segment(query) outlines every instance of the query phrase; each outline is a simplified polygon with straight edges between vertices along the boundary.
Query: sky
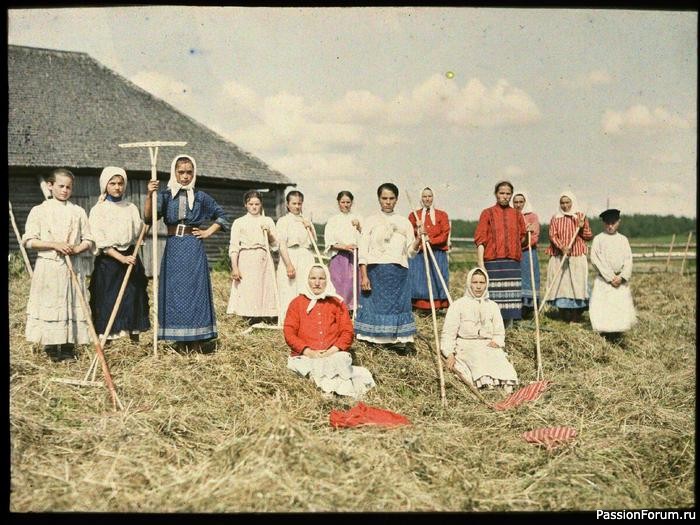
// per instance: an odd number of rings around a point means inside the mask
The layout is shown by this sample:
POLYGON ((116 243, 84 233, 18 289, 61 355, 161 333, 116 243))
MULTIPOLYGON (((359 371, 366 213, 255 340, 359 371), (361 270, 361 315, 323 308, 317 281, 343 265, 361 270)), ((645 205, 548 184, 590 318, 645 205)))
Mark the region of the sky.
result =
POLYGON ((421 189, 429 185, 435 192, 435 205, 454 219, 477 220, 481 210, 495 203, 494 185, 505 178, 528 193, 534 210, 544 222, 556 211, 561 191, 573 191, 581 210, 595 216, 609 205, 627 214, 644 213, 696 217, 697 125, 697 12, 575 9, 452 8, 305 8, 139 6, 131 7, 8 9, 8 44, 83 52, 287 175, 305 195, 304 213, 318 223, 338 212, 335 197, 341 189, 355 193, 354 210, 364 216, 379 211, 375 189, 383 182, 394 182, 400 190, 397 213, 409 214, 409 202, 417 207, 421 189))

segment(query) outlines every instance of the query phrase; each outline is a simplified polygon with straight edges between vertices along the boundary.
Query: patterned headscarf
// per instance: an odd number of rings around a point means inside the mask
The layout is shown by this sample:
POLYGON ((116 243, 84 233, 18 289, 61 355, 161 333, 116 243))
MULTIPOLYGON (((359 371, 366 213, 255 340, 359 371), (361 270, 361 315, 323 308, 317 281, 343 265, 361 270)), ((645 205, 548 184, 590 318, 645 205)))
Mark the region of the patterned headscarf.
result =
POLYGON ((181 188, 186 191, 188 206, 191 211, 193 209, 194 201, 194 190, 197 172, 195 159, 187 155, 181 154, 175 157, 171 164, 170 179, 166 187, 170 188, 173 199, 181 188), (175 169, 178 160, 182 160, 187 159, 192 163, 193 169, 193 177, 190 183, 185 186, 181 185, 177 180, 175 169))
POLYGON ((330 297, 335 297, 342 301, 343 300, 341 296, 337 294, 331 279, 330 274, 326 266, 316 263, 310 265, 302 275, 304 275, 304 287, 301 293, 311 300, 306 310, 307 314, 314 308, 318 300, 330 297), (324 271, 326 278, 326 288, 318 295, 314 294, 309 285, 308 278, 313 268, 320 268, 324 271))

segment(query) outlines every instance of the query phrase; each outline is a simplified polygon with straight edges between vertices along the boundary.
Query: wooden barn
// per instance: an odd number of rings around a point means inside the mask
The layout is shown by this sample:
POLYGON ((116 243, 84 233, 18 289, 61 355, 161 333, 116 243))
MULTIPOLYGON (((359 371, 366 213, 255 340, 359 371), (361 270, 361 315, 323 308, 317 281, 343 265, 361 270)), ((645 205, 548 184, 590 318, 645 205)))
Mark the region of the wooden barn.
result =
MULTIPOLYGON (((143 210, 147 182, 151 175, 151 163, 148 148, 123 149, 117 146, 121 143, 155 141, 187 141, 187 146, 159 148, 157 166, 161 189, 168 182, 171 160, 179 153, 191 155, 197 162, 197 188, 210 194, 224 207, 231 221, 245 213, 243 194, 251 188, 267 190, 264 196, 265 212, 276 219, 285 212, 284 199, 285 187, 296 185, 287 177, 158 98, 138 87, 84 53, 8 45, 9 114, 8 119, 8 175, 9 197, 19 230, 22 234, 29 210, 44 199, 39 183, 52 169, 64 166, 77 175, 72 200, 89 211, 98 199, 100 171, 107 165, 122 166, 130 177, 126 197, 143 210)), ((228 249, 229 234, 219 232, 205 241, 210 264, 215 263, 228 249)), ((150 276, 150 234, 141 255, 150 276)), ((9 224, 9 251, 16 252, 19 245, 9 224)), ((164 227, 161 220, 158 239, 163 239, 164 227)), ((34 254, 30 251, 30 258, 34 263, 34 254)))

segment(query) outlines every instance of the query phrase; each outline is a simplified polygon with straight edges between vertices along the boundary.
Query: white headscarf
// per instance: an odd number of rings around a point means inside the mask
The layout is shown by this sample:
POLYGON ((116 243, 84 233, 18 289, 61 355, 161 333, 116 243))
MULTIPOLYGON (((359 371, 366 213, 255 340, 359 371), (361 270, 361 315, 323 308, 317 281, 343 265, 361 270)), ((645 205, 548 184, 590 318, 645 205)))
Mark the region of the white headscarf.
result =
POLYGON ((578 212, 579 212, 576 198, 572 192, 568 190, 561 193, 558 199, 558 209, 556 213, 555 212, 555 217, 560 218, 566 216, 571 216, 575 217, 578 212), (565 212, 561 209, 561 205, 559 203, 562 197, 567 196, 571 201, 572 205, 569 211, 565 212))
POLYGON ((306 271, 301 275, 304 275, 304 287, 301 293, 311 300, 306 310, 307 315, 314 307, 318 300, 330 297, 335 297, 342 301, 342 297, 337 294, 333 284, 332 283, 329 271, 325 265, 315 263, 310 266, 308 266, 306 271), (309 285, 308 278, 313 268, 320 268, 324 271, 326 278, 326 287, 320 294, 316 295, 314 294, 309 285))
POLYGON ((485 270, 479 267, 473 267, 468 273, 466 282, 467 282, 464 295, 476 300, 481 301, 489 298, 488 287, 489 283, 489 279, 488 274, 485 270), (485 276, 486 282, 486 287, 483 293, 480 297, 476 297, 473 293, 471 289, 471 281, 472 277, 477 271, 481 272, 485 276))
POLYGON ((124 193, 126 192, 127 182, 128 182, 127 175, 124 169, 119 167, 112 166, 108 166, 103 169, 99 178, 100 194, 98 201, 101 202, 106 199, 107 192, 106 187, 111 178, 118 175, 122 177, 124 181, 124 193))
POLYGON ((423 222, 425 222, 426 207, 422 204, 422 193, 426 190, 430 190, 433 196, 433 204, 430 208, 429 213, 432 225, 435 225, 435 191, 430 187, 426 187, 421 190, 419 197, 423 212, 420 216, 423 218, 423 222))
POLYGON ((523 215, 528 213, 532 213, 533 211, 528 193, 525 191, 515 191, 512 196, 511 202, 511 206, 514 199, 517 195, 521 195, 525 199, 525 203, 523 208, 521 212, 523 215))
POLYGON ((194 201, 194 190, 196 179, 196 163, 194 159, 188 155, 180 154, 175 157, 171 163, 170 178, 167 187, 171 189, 171 194, 174 199, 179 190, 183 189, 186 191, 188 206, 191 211, 193 209, 194 201), (185 186, 181 185, 177 180, 175 169, 177 161, 182 159, 187 159, 193 164, 193 177, 190 183, 185 186))

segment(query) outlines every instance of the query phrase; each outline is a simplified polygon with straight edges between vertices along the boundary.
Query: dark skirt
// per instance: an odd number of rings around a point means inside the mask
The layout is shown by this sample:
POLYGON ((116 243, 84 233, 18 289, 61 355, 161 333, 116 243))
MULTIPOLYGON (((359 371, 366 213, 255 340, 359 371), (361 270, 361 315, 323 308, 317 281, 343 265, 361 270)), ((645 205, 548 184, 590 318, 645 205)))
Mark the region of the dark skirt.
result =
MULTIPOLYGON (((96 257, 89 287, 90 297, 90 305, 94 324, 97 334, 103 334, 106 329, 128 266, 105 254, 101 254, 96 257)), ((136 263, 128 280, 122 300, 109 335, 113 335, 123 331, 136 332, 144 332, 150 328, 149 313, 149 304, 147 290, 147 280, 141 260, 137 256, 136 263)), ((134 249, 134 245, 123 251, 118 251, 123 255, 131 255, 134 249)))
POLYGON ((411 307, 410 284, 408 277, 408 269, 398 264, 371 264, 366 267, 372 288, 370 292, 361 291, 354 327, 356 334, 372 337, 392 338, 413 336, 416 332, 416 326, 411 307))
POLYGON ((158 338, 163 340, 190 341, 209 340, 217 337, 216 320, 213 302, 213 296, 207 258, 205 253, 203 241, 191 235, 185 235, 180 237, 170 235, 167 239, 160 270, 159 279, 158 338))
MULTIPOLYGON (((523 305, 534 309, 533 292, 530 271, 530 255, 528 250, 524 250, 522 253, 522 257, 520 262, 521 270, 522 293, 523 305)), ((532 253, 533 267, 535 282, 535 290, 537 293, 538 306, 541 300, 540 292, 540 268, 538 258, 537 250, 533 248, 532 253)))
MULTIPOLYGON (((417 308, 431 310, 430 299, 426 277, 424 256, 422 252, 418 252, 413 258, 409 259, 409 279, 411 286, 411 294, 413 306, 417 308)), ((446 293, 440 281, 438 274, 432 261, 428 255, 431 281, 434 301, 436 308, 447 308, 449 304, 446 293)), ((447 286, 449 287, 449 270, 447 254, 444 250, 433 250, 434 256, 441 274, 447 286)))
POLYGON ((498 304, 503 319, 522 319, 522 313, 521 268, 520 262, 510 259, 498 259, 484 262, 489 278, 489 287, 488 285, 489 298, 498 304))

